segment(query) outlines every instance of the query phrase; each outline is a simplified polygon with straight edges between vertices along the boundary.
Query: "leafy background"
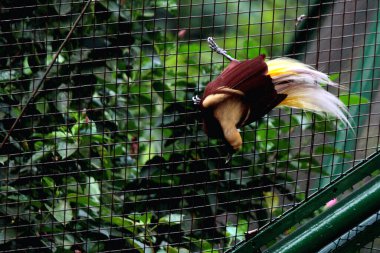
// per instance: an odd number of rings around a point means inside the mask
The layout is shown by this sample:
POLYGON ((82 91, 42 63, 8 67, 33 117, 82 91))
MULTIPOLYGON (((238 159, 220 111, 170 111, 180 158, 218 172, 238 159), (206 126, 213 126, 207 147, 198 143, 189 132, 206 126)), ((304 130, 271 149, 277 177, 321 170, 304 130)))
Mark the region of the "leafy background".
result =
MULTIPOLYGON (((0 233, 0 251, 23 250, 30 252, 93 252, 119 250, 134 252, 216 252, 225 250, 243 239, 246 231, 260 227, 301 201, 318 188, 319 179, 331 176, 331 171, 321 166, 322 156, 331 154, 350 160, 352 154, 336 148, 333 141, 340 126, 317 115, 282 109, 242 130, 244 141, 243 150, 236 154, 230 163, 226 164, 223 143, 207 139, 202 130, 197 109, 192 105, 191 96, 201 93, 207 83, 220 73, 227 63, 220 57, 212 54, 203 39, 215 35, 218 43, 239 59, 248 59, 263 53, 273 58, 294 51, 298 25, 295 20, 300 14, 308 12, 308 5, 292 1, 268 1, 234 2, 194 1, 154 0, 136 1, 93 1, 45 80, 42 88, 11 135, 10 142, 1 150, 0 233)), ((2 139, 27 101, 83 7, 83 2, 67 0, 43 0, 15 1, 5 0, 0 3, 0 128, 2 139)), ((368 103, 366 99, 353 95, 349 96, 342 94, 342 101, 351 106, 368 103)), ((339 73, 332 73, 331 79, 339 79, 339 73)), ((313 20, 306 25, 313 26, 313 20)))

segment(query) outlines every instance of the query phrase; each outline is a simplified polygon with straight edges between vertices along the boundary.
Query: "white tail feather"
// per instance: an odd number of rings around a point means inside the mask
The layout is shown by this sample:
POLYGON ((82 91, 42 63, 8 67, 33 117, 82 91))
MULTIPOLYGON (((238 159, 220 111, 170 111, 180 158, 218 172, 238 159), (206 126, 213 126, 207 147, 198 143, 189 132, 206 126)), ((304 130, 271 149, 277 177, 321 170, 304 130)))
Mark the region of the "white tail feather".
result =
POLYGON ((287 98, 282 101, 280 105, 314 111, 314 112, 331 114, 340 120, 346 125, 352 128, 347 116, 349 113, 346 107, 337 97, 330 93, 320 86, 322 84, 337 86, 337 84, 330 80, 327 75, 307 65, 293 59, 285 58, 278 58, 267 62, 268 68, 268 73, 272 78, 276 91, 281 94, 287 94, 287 98))

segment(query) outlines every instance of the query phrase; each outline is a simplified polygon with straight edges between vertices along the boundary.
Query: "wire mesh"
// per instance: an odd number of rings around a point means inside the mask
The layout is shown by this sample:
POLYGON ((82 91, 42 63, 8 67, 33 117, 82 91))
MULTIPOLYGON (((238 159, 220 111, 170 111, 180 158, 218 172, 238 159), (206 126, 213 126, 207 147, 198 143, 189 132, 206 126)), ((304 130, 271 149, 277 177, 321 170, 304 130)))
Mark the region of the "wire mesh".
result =
MULTIPOLYGON (((244 233, 262 227, 323 188, 349 168, 379 150, 380 137, 379 46, 379 3, 375 1, 303 1, 291 0, 283 1, 139 0, 99 1, 51 0, 13 1, 5 0, 0 3, 0 134, 4 142, 0 155, 0 222, 0 250, 6 252, 26 251, 31 252, 223 252, 244 239, 244 233), (206 85, 218 75, 228 63, 210 50, 205 39, 211 36, 239 60, 249 59, 265 53, 268 59, 283 56, 298 59, 326 73, 346 89, 327 88, 350 108, 353 131, 333 119, 294 109, 278 108, 257 122, 241 129, 243 147, 226 165, 224 144, 218 140, 208 139, 203 131, 199 113, 191 98, 202 93, 206 85)), ((380 246, 378 238, 363 248, 360 252, 377 252, 380 246)))

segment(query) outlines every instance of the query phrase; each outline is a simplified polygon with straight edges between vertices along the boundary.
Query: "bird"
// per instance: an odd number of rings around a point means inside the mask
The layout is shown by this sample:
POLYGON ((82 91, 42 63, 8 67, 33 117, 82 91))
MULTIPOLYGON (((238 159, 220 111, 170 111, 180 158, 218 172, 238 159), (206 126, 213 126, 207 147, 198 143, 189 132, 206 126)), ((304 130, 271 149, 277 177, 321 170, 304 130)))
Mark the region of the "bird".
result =
POLYGON ((348 117, 349 113, 347 108, 341 100, 323 88, 321 85, 339 86, 325 74, 306 64, 294 59, 283 57, 267 60, 265 55, 260 55, 252 59, 241 61, 234 59, 222 48, 217 45, 211 36, 207 40, 211 49, 227 58, 230 62, 217 78, 206 85, 202 98, 196 96, 192 98, 194 104, 199 106, 203 121, 203 130, 210 138, 223 139, 232 153, 241 149, 243 141, 238 129, 262 118, 273 109, 280 106, 303 109, 309 111, 335 116, 346 125, 351 126, 348 117))

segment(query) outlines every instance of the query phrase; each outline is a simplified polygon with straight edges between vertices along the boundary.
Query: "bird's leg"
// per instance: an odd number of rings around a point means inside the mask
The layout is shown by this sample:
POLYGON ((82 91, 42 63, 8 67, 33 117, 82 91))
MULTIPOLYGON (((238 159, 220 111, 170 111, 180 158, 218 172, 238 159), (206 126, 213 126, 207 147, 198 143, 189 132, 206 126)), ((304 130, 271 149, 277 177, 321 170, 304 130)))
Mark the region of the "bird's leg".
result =
POLYGON ((212 37, 208 37, 207 40, 208 43, 210 48, 217 53, 222 55, 231 61, 238 61, 232 57, 231 56, 227 54, 226 50, 223 50, 225 49, 219 47, 216 43, 212 37))

